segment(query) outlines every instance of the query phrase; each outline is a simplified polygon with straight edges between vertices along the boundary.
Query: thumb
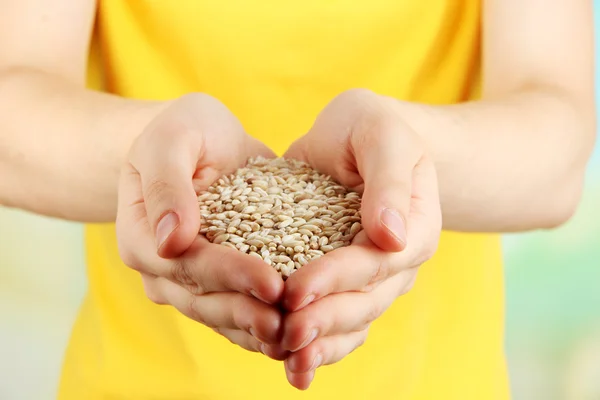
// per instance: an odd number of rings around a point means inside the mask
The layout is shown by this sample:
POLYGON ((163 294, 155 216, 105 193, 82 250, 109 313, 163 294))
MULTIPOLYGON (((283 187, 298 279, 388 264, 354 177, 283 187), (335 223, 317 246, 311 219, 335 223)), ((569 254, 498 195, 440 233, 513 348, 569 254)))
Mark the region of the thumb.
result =
POLYGON ((289 147, 286 151, 283 156, 286 159, 293 159, 302 161, 311 164, 307 156, 311 152, 306 148, 308 143, 306 134, 300 138, 294 141, 289 147))
MULTIPOLYGON (((200 223, 200 214, 196 195, 192 183, 192 177, 184 174, 179 171, 169 174, 165 172, 164 174, 157 175, 153 178, 147 184, 143 183, 144 200, 146 207, 149 222, 154 230, 158 255, 165 258, 175 257, 187 250, 198 234, 200 223)), ((145 180, 142 175, 142 182, 145 180)))
POLYGON ((380 140, 370 145, 359 148, 357 154, 357 164, 359 172, 364 182, 364 190, 361 209, 363 226, 368 236, 377 246, 386 251, 402 251, 407 245, 407 227, 413 190, 413 171, 420 158, 420 151, 414 151, 420 148, 401 139, 402 135, 398 132, 391 132, 384 141, 380 135, 380 140))
POLYGON ((200 213, 193 181, 197 160, 192 148, 198 146, 191 146, 189 142, 177 134, 172 134, 169 138, 170 143, 162 143, 162 140, 155 140, 141 147, 145 150, 140 152, 140 156, 132 163, 139 173, 141 178, 142 194, 149 224, 155 236, 158 255, 165 258, 175 257, 186 251, 198 235, 200 224, 200 213))
POLYGON ((377 246, 386 251, 401 251, 407 246, 407 221, 410 207, 411 189, 410 177, 405 179, 393 174, 380 173, 373 177, 365 179, 365 188, 362 200, 362 224, 368 236, 377 246))

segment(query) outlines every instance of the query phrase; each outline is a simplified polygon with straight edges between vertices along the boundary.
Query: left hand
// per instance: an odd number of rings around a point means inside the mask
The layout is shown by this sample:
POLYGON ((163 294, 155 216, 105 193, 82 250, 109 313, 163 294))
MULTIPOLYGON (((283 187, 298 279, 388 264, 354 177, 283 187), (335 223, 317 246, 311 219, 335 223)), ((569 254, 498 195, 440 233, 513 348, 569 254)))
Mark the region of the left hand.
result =
POLYGON ((308 264, 290 277, 285 284, 283 304, 290 313, 284 322, 283 348, 293 352, 285 362, 286 375, 291 384, 300 389, 307 389, 313 379, 316 368, 337 362, 364 343, 370 324, 388 308, 396 298, 410 290, 415 280, 418 267, 432 256, 436 250, 441 228, 441 213, 435 168, 420 139, 398 114, 398 101, 363 90, 352 90, 339 95, 322 112, 309 132, 290 147, 285 157, 303 160, 321 172, 328 174, 345 186, 363 193, 361 212, 364 230, 357 235, 351 246, 336 250, 308 264))

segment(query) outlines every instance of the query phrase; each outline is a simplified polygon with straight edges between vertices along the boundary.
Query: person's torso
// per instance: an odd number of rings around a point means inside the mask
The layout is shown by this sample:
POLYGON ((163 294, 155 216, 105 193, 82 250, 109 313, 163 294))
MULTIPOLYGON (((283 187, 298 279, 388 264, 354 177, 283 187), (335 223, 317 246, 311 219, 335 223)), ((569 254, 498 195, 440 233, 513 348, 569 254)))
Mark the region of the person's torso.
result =
MULTIPOLYGON (((421 268, 415 287, 373 324, 366 344, 336 365, 320 368, 309 392, 299 392, 287 384, 282 363, 235 347, 225 339, 167 307, 154 305, 145 296, 139 275, 125 267, 119 259, 113 225, 91 225, 87 227, 89 289, 66 356, 60 399, 333 399, 508 399, 508 390, 503 351, 503 276, 498 236, 443 232, 437 256, 421 268)), ((101 61, 93 57, 92 68, 102 65, 104 77, 103 89, 127 97, 141 99, 170 99, 192 91, 205 92, 223 101, 240 120, 248 132, 282 154, 290 143, 308 130, 317 114, 333 97, 347 89, 361 87, 406 100, 438 104, 453 103, 476 96, 479 77, 479 0, 309 0, 300 2, 227 0, 219 1, 101 0, 94 42, 101 46, 101 61)))

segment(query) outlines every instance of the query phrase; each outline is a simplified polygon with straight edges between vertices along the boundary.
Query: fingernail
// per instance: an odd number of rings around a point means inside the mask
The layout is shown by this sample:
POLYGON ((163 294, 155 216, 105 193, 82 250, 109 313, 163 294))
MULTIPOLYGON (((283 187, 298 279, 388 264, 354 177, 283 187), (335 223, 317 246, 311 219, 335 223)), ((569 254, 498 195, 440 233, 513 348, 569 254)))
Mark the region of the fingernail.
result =
POLYGON ((251 289, 250 292, 251 295, 256 298, 266 303, 271 304, 261 296, 255 290, 251 289))
POLYGON ((317 337, 318 333, 318 329, 314 327, 309 333, 305 339, 300 346, 290 351, 295 352, 307 346, 317 337))
POLYGON ((323 360, 323 357, 321 353, 318 353, 314 360, 310 369, 310 370, 314 370, 320 366, 323 360))
POLYGON ((266 345, 263 343, 261 343, 260 346, 260 350, 262 354, 267 355, 266 352, 266 345))
POLYGON ((404 245, 406 245, 406 226, 404 220, 397 211, 392 209, 387 208, 382 211, 381 217, 381 222, 395 238, 399 241, 404 245))
POLYGON ((176 213, 170 212, 163 216, 159 222, 157 226, 156 233, 157 244, 158 248, 160 248, 177 227, 179 224, 179 219, 176 213))
POLYGON ((309 304, 315 299, 315 295, 313 294, 309 294, 311 295, 307 295, 302 301, 298 307, 296 307, 294 311, 301 309, 309 304))

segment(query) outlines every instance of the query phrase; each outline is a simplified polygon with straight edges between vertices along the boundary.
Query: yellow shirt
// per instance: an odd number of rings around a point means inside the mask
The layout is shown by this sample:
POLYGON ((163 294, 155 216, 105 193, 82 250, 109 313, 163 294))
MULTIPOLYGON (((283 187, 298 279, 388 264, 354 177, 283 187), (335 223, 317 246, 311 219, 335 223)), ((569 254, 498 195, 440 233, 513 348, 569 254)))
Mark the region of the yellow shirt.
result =
MULTIPOLYGON (((114 225, 90 225, 86 229, 89 287, 66 354, 59 398, 65 400, 121 399, 404 399, 485 400, 509 398, 503 347, 503 277, 499 236, 444 233, 436 257, 421 268, 416 286, 374 323, 365 345, 337 364, 320 369, 309 392, 298 392, 286 382, 283 364, 246 351, 168 307, 154 305, 145 296, 139 275, 122 264, 118 256, 114 225)), ((454 103, 474 96, 479 76, 479 36, 480 2, 473 0, 305 0, 301 1, 187 0, 102 0, 93 42, 101 47, 106 84, 104 89, 132 99, 170 99, 192 91, 205 92, 223 101, 242 122, 247 131, 281 153, 310 127, 316 115, 334 96, 349 88, 363 87, 404 100, 432 103, 454 103)))

